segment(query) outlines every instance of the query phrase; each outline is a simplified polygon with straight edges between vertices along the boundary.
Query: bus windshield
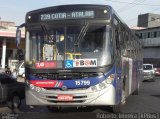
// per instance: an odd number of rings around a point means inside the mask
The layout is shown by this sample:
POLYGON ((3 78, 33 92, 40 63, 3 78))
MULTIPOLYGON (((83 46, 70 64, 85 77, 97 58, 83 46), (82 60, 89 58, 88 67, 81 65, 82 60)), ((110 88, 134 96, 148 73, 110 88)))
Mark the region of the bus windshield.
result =
MULTIPOLYGON (((111 63, 111 55, 113 55, 112 51, 110 50, 113 50, 113 45, 111 35, 112 34, 110 29, 109 28, 106 24, 90 24, 86 23, 82 25, 72 25, 60 26, 50 25, 45 31, 40 28, 36 28, 28 29, 29 34, 30 48, 30 57, 29 59, 37 62, 44 61, 63 61, 67 60, 84 59, 92 59, 96 60, 96 66, 98 66, 107 65, 111 63)), ((59 67, 63 67, 62 65, 59 67)))

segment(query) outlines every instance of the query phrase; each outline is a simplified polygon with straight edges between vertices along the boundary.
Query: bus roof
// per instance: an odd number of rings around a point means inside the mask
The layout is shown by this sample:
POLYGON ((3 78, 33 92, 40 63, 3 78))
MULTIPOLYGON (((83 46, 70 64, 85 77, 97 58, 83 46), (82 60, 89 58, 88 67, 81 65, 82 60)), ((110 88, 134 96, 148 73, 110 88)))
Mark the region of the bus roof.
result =
POLYGON ((91 7, 95 7, 93 8, 100 7, 106 7, 112 9, 112 7, 108 5, 93 4, 69 4, 71 5, 67 4, 69 5, 62 5, 47 7, 34 10, 28 12, 27 14, 38 12, 52 10, 58 9, 57 10, 61 9, 65 9, 69 8, 71 10, 77 9, 78 7, 83 8, 88 7, 86 8, 91 7))

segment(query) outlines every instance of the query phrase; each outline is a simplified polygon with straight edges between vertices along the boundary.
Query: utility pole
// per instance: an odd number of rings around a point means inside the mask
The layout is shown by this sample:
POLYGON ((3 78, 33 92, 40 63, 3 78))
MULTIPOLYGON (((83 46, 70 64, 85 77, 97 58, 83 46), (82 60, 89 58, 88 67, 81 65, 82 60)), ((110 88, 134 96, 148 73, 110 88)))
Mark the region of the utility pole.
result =
POLYGON ((0 26, 2 26, 1 17, 0 18, 0 26))

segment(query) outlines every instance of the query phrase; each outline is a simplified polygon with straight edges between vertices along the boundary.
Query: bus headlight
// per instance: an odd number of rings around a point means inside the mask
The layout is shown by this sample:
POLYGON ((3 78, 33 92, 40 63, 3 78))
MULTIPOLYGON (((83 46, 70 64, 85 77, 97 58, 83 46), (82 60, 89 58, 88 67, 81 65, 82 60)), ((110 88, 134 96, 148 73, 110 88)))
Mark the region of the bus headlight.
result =
POLYGON ((104 81, 108 84, 111 84, 113 81, 115 77, 115 74, 110 74, 112 75, 109 75, 107 79, 104 81))
POLYGON ((30 89, 37 91, 35 92, 40 92, 41 91, 45 92, 45 89, 43 88, 37 87, 32 84, 29 84, 30 89))
POLYGON ((91 90, 93 91, 97 91, 97 87, 95 86, 91 86, 91 90))
POLYGON ((38 93, 39 91, 40 93, 41 89, 40 87, 36 87, 35 89, 38 93))
POLYGON ((36 87, 32 84, 30 84, 30 87, 33 91, 35 88, 36 87))
POLYGON ((106 87, 105 83, 100 83, 99 86, 100 90, 101 89, 107 88, 106 87))
POLYGON ((115 74, 112 74, 110 75, 102 82, 101 83, 94 86, 92 86, 89 88, 93 91, 96 91, 104 89, 111 85, 111 84, 113 81, 115 77, 115 74))
POLYGON ((46 90, 47 89, 41 88, 41 89, 44 93, 46 90))

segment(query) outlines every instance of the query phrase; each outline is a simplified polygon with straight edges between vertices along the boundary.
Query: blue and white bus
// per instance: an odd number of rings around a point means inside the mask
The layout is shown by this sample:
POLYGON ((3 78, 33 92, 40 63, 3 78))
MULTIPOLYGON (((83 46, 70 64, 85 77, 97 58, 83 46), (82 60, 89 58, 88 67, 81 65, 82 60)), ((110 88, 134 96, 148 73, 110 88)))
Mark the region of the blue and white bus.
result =
POLYGON ((127 97, 132 94, 138 94, 142 71, 142 47, 140 42, 135 35, 117 15, 111 6, 103 5, 63 5, 61 6, 57 6, 35 10, 27 13, 25 24, 23 24, 17 28, 17 43, 19 43, 20 37, 20 28, 24 26, 26 30, 25 45, 25 65, 26 87, 26 104, 34 106, 38 105, 42 106, 46 106, 50 109, 55 109, 58 107, 70 106, 74 107, 89 106, 110 106, 113 108, 113 112, 121 112, 121 105, 125 103, 127 97))

